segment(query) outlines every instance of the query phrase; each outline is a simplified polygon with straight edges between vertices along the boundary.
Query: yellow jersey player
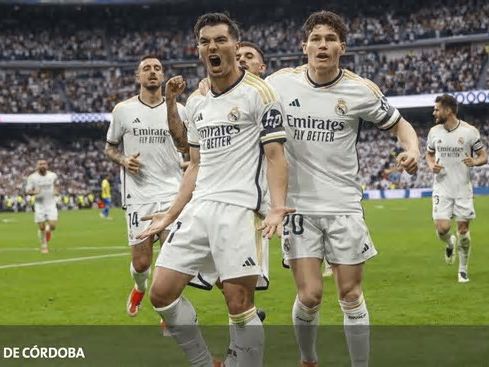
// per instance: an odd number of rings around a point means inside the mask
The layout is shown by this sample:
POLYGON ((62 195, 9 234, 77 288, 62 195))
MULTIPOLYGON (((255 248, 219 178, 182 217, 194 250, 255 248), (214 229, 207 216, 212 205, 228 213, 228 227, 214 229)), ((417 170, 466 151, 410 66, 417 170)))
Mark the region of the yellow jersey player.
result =
POLYGON ((432 215, 435 225, 438 238, 446 244, 445 253, 445 261, 449 264, 453 264, 455 260, 455 245, 457 245, 459 256, 458 281, 463 284, 469 281, 468 272, 468 263, 470 252, 471 239, 469 229, 470 220, 475 218, 472 187, 470 176, 470 167, 485 165, 488 160, 487 152, 480 139, 480 133, 475 127, 457 118, 457 100, 448 94, 436 97, 433 114, 436 124, 428 133, 426 158, 429 167, 434 174, 433 189, 433 210, 432 215), (450 234, 451 222, 453 218, 457 223, 457 236, 450 234))
POLYGON ((56 204, 57 184, 58 177, 55 173, 48 170, 48 164, 45 159, 37 160, 36 171, 28 177, 26 187, 26 194, 35 196, 34 213, 35 211, 35 221, 38 225, 39 231, 39 238, 41 245, 41 253, 48 253, 48 242, 50 241, 52 232, 56 229, 58 217, 58 213, 56 204))
POLYGON ((362 289, 363 263, 377 253, 364 220, 361 203, 362 191, 358 176, 359 164, 356 148, 362 121, 369 121, 382 130, 389 130, 396 135, 405 151, 398 156, 398 163, 409 173, 416 173, 419 154, 417 137, 413 128, 387 100, 375 84, 339 66, 340 57, 345 53, 347 29, 342 19, 334 12, 320 11, 310 15, 303 27, 304 32, 303 53, 308 57, 308 63, 295 69, 289 68, 278 71, 266 79, 280 95, 284 110, 284 126, 287 134, 286 153, 289 164, 289 184, 287 205, 296 208, 297 212, 286 218, 282 243, 285 260, 289 262, 296 285, 297 293, 292 312, 292 319, 301 356, 301 366, 317 366, 316 337, 323 291, 321 264, 324 258, 332 265, 340 306, 344 315, 345 334, 348 344, 352 367, 367 366, 369 353, 369 316, 362 289))
POLYGON ((109 176, 105 176, 102 181, 101 184, 101 198, 104 204, 104 208, 100 214, 101 217, 105 219, 110 219, 109 214, 110 209, 111 205, 111 186, 109 180, 109 176))

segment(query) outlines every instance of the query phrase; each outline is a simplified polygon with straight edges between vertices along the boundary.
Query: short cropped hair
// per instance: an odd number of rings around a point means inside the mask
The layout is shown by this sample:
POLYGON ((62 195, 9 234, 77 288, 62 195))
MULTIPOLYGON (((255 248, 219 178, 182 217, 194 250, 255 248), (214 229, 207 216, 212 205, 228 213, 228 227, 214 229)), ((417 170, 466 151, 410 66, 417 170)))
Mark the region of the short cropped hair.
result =
POLYGON ((236 22, 231 19, 227 14, 221 13, 207 13, 202 15, 198 18, 194 27, 194 34, 197 40, 199 38, 199 34, 201 29, 206 26, 213 26, 221 24, 224 24, 228 26, 229 33, 234 39, 239 41, 240 37, 240 33, 239 28, 236 22))
POLYGON ((139 63, 140 63, 147 59, 156 59, 161 62, 161 61, 158 56, 157 56, 154 54, 147 54, 143 56, 142 56, 139 61, 139 63))
POLYGON ((310 34, 313 30, 315 26, 320 25, 326 25, 332 28, 337 34, 341 42, 346 42, 347 29, 345 24, 342 18, 334 12, 322 10, 312 13, 305 22, 303 26, 304 38, 306 42, 310 34))
POLYGON ((450 109, 454 114, 457 114, 458 106, 456 98, 450 95, 446 94, 439 96, 436 97, 435 102, 438 103, 444 107, 446 107, 450 109))
POLYGON ((254 49, 258 52, 262 59, 262 62, 265 63, 265 57, 263 52, 261 48, 256 44, 252 42, 246 41, 241 41, 240 43, 240 47, 249 47, 254 49))

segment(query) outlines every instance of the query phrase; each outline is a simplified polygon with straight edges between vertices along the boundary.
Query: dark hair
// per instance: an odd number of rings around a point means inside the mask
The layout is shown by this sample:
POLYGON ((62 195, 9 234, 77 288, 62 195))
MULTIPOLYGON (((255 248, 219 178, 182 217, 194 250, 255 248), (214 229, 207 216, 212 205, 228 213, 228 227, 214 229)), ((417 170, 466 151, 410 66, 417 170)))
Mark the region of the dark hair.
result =
POLYGON ((236 40, 240 40, 240 33, 239 28, 236 22, 232 20, 229 16, 223 13, 207 13, 200 16, 197 20, 194 27, 194 34, 197 40, 199 39, 199 33, 202 28, 206 26, 213 26, 221 24, 224 24, 228 26, 228 30, 230 35, 236 40))
POLYGON ((308 17, 303 26, 304 37, 304 41, 307 41, 308 37, 316 25, 326 25, 332 28, 338 35, 341 42, 346 42, 346 38, 347 30, 346 26, 342 18, 334 12, 321 10, 313 13, 308 17))
POLYGON ((265 57, 263 52, 260 47, 256 44, 252 42, 246 41, 241 41, 240 43, 240 47, 249 47, 254 49, 258 52, 262 59, 262 62, 265 63, 265 57))
POLYGON ((145 55, 140 58, 139 64, 140 63, 147 59, 156 59, 161 62, 161 61, 158 56, 157 56, 154 54, 147 54, 145 55))
POLYGON ((435 102, 438 103, 444 107, 448 107, 455 114, 457 114, 458 107, 457 105, 457 101, 453 96, 446 94, 444 94, 444 95, 436 97, 435 102))

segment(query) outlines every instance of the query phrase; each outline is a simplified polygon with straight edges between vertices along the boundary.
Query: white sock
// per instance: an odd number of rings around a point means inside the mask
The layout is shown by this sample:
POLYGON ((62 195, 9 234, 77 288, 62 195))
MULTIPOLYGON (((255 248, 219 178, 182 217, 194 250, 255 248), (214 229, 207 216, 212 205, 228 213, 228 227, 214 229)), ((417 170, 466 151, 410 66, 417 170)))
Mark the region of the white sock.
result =
POLYGON ((263 325, 256 312, 256 308, 252 307, 251 309, 240 314, 234 315, 229 314, 230 324, 230 335, 232 335, 234 328, 234 339, 237 356, 237 365, 246 367, 250 366, 257 367, 263 367, 264 341, 265 340, 263 325))
POLYGON ((320 304, 310 308, 301 303, 298 297, 296 297, 292 311, 292 320, 294 327, 295 334, 301 355, 301 361, 306 362, 318 362, 318 358, 316 350, 316 346, 317 332, 319 324, 319 314, 320 304))
POLYGON ((186 356, 192 367, 213 367, 213 361, 210 353, 198 327, 196 313, 191 303, 183 297, 180 297, 171 304, 165 307, 158 308, 154 308, 157 313, 164 319, 168 327, 168 331, 182 349, 186 356))
POLYGON ((363 295, 362 293, 357 300, 351 302, 340 300, 339 303, 344 315, 344 328, 350 356, 352 367, 368 367, 369 351, 370 347, 369 342, 369 315, 363 295))
POLYGON ((459 256, 459 272, 463 272, 467 273, 468 264, 470 253, 470 248, 471 240, 470 233, 469 231, 464 234, 462 234, 458 233, 458 241, 457 241, 459 256))
POLYGON ((225 362, 225 366, 228 367, 238 367, 237 353, 236 349, 236 345, 235 341, 236 337, 236 332, 231 319, 229 319, 229 327, 230 341, 225 362))
POLYGON ((46 231, 38 229, 38 237, 42 248, 47 246, 46 235, 46 231))
POLYGON ((131 275, 135 282, 136 286, 137 289, 142 292, 145 292, 147 287, 147 280, 150 274, 150 269, 152 268, 149 268, 145 271, 140 273, 136 271, 133 265, 132 261, 131 260, 130 267, 130 271, 131 275))
POLYGON ((436 231, 437 236, 442 242, 446 243, 446 244, 449 248, 453 248, 453 245, 450 241, 450 239, 451 235, 449 231, 443 235, 436 231))

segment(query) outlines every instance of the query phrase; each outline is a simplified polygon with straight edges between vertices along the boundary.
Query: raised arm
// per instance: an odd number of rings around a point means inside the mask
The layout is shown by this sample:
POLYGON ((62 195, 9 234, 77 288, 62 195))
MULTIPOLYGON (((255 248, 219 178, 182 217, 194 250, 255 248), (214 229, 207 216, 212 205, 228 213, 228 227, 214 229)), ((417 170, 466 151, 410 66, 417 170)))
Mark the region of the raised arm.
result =
POLYGON ((189 148, 187 140, 187 132, 184 124, 179 115, 176 98, 184 91, 186 84, 182 76, 175 76, 167 81, 165 90, 165 94, 167 109, 167 116, 170 133, 175 146, 179 152, 188 152, 189 148))

